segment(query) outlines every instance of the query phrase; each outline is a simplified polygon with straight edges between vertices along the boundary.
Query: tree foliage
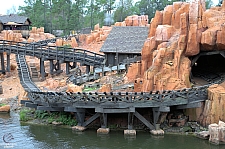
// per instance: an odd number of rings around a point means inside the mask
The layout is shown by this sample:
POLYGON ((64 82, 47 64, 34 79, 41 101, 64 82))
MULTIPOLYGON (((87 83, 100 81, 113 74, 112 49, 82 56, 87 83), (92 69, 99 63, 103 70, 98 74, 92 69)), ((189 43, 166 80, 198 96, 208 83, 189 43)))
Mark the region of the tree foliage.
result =
MULTIPOLYGON (((114 19, 114 21, 123 21, 127 16, 132 15, 148 15, 149 21, 155 14, 156 10, 162 10, 168 5, 172 4, 175 0, 138 0, 140 1, 135 0, 136 3, 132 0, 74 0, 24 0, 25 6, 19 6, 19 14, 29 17, 32 22, 32 26, 41 27, 41 26, 45 27, 45 32, 51 32, 51 34, 53 30, 63 30, 64 34, 68 34, 72 30, 79 30, 83 28, 90 27, 93 29, 94 25, 98 23, 102 26, 106 24, 106 21, 111 22, 107 25, 110 25, 114 19), (113 16, 113 19, 110 17, 113 16)), ((209 8, 212 4, 212 0, 206 0, 206 7, 209 8)), ((12 8, 11 12, 12 11, 16 12, 12 8)))

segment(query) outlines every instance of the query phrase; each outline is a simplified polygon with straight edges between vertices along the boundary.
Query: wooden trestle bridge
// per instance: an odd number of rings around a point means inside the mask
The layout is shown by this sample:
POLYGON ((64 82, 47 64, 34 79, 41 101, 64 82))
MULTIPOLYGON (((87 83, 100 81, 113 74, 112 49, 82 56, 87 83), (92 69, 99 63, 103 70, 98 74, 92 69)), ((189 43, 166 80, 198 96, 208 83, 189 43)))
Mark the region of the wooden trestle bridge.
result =
MULTIPOLYGON (((74 93, 62 92, 42 92, 31 80, 27 64, 25 58, 26 55, 39 58, 41 67, 40 71, 43 76, 44 74, 44 61, 48 59, 51 63, 51 71, 59 69, 58 63, 66 63, 67 68, 66 73, 69 73, 70 66, 70 62, 78 62, 87 66, 88 71, 90 66, 101 67, 104 60, 104 56, 96 53, 85 50, 61 47, 54 47, 46 46, 48 42, 54 41, 54 39, 29 44, 27 43, 13 43, 9 41, 0 41, 0 51, 2 72, 9 71, 9 57, 11 53, 16 54, 16 58, 18 65, 18 72, 22 86, 28 93, 29 100, 22 100, 21 103, 28 107, 34 108, 38 110, 74 112, 79 126, 87 127, 87 126, 96 119, 100 117, 102 121, 101 124, 102 129, 107 127, 107 113, 128 113, 128 129, 133 129, 133 116, 137 117, 142 122, 151 130, 156 128, 157 121, 161 112, 169 112, 171 107, 178 109, 192 108, 199 107, 201 103, 207 99, 207 88, 212 84, 180 90, 145 92, 107 92, 109 93, 91 92, 87 93, 83 92, 74 93), (141 115, 137 110, 141 108, 148 108, 153 110, 153 122, 149 121, 141 115), (94 109, 95 114, 87 120, 85 120, 85 113, 86 109, 94 109), (3 51, 7 53, 7 68, 5 71, 3 51), (56 61, 55 65, 52 61, 56 61)), ((223 81, 223 77, 213 81, 214 84, 223 81)))

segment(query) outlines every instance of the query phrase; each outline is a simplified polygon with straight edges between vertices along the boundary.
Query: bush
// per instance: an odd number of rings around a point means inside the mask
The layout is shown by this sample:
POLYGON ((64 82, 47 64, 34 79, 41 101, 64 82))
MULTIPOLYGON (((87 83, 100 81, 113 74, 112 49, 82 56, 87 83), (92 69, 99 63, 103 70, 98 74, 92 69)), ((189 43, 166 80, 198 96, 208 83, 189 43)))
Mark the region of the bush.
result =
POLYGON ((0 107, 5 106, 7 104, 1 103, 0 102, 0 107))
POLYGON ((32 112, 31 110, 27 109, 22 109, 20 112, 20 121, 29 121, 27 120, 32 119, 27 115, 32 112))

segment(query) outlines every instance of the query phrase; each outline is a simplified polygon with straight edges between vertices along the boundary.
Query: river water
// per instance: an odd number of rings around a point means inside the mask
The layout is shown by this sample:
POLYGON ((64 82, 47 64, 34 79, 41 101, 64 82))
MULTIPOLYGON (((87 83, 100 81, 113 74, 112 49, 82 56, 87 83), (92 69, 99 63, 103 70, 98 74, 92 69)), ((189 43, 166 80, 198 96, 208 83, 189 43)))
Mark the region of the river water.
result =
POLYGON ((25 149, 48 149, 52 148, 57 149, 225 149, 225 145, 218 146, 211 144, 206 140, 199 139, 193 136, 187 135, 166 135, 159 137, 152 136, 149 132, 137 132, 137 137, 126 137, 123 135, 123 131, 112 131, 107 135, 97 135, 96 130, 87 130, 83 132, 75 132, 68 128, 63 128, 55 126, 46 126, 40 125, 24 124, 20 123, 18 114, 12 112, 9 114, 0 114, 0 149, 6 148, 25 149))

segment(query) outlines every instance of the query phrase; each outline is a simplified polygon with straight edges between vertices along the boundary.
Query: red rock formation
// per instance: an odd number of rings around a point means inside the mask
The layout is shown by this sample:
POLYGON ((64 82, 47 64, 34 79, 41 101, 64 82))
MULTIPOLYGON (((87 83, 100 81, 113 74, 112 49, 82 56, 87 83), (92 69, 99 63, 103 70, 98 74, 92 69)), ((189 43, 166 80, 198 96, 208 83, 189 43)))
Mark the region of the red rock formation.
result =
POLYGON ((105 84, 97 91, 100 92, 111 92, 112 86, 111 88, 111 84, 105 84))
MULTIPOLYGON (((224 14, 225 6, 221 7, 215 7, 208 10, 205 9, 205 0, 194 0, 190 3, 182 2, 174 2, 173 5, 166 6, 163 11, 156 11, 155 16, 151 21, 149 35, 144 44, 142 51, 142 56, 141 65, 135 68, 130 67, 131 71, 135 73, 134 69, 141 70, 141 76, 136 77, 143 79, 142 91, 177 89, 186 88, 190 87, 189 76, 191 70, 189 57, 196 55, 201 51, 221 50, 225 50, 225 40, 222 35, 225 34, 225 29, 224 25, 225 19, 224 14)), ((128 73, 126 77, 134 79, 134 77, 128 73)), ((127 24, 130 17, 129 16, 125 21, 127 24)))

